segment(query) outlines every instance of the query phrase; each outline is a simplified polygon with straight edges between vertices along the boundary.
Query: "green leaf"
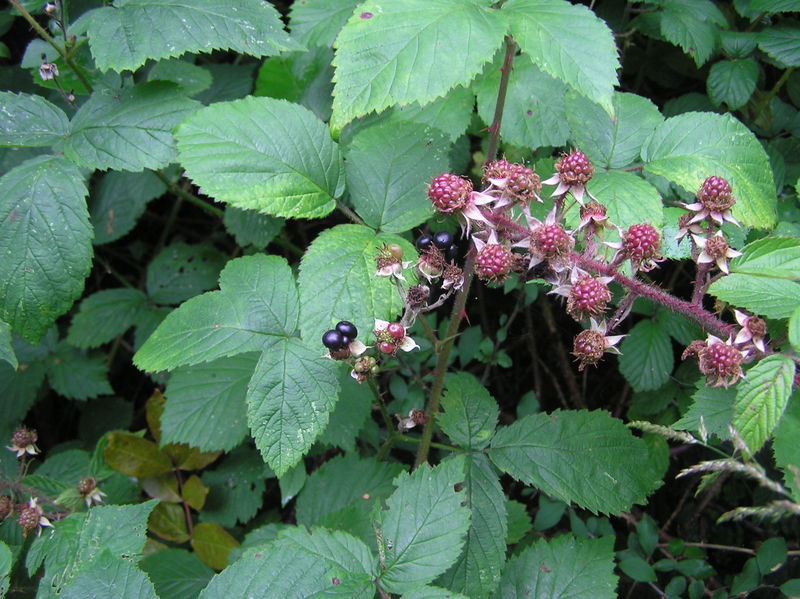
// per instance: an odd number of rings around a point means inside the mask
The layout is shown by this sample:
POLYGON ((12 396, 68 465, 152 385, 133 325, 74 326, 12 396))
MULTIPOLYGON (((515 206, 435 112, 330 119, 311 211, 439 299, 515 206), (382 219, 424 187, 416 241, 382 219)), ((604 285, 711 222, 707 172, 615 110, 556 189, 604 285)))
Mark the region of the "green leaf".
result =
POLYGON ((361 0, 308 0, 304 2, 292 3, 290 17, 290 25, 293 39, 307 47, 318 46, 332 46, 337 35, 361 0))
POLYGON ((417 102, 424 104, 444 95, 455 86, 464 85, 473 79, 501 45, 506 31, 506 21, 503 14, 491 9, 483 0, 409 0, 388 4, 373 0, 366 0, 347 22, 336 40, 337 53, 333 63, 336 67, 332 124, 333 130, 339 130, 354 118, 395 105, 417 102))
POLYGON ((58 394, 71 399, 84 400, 102 395, 112 394, 113 390, 108 381, 108 363, 105 356, 99 354, 93 355, 88 355, 72 347, 67 342, 61 341, 53 355, 48 358, 47 365, 47 374, 49 383, 58 394))
POLYGON ((774 537, 763 542, 758 549, 756 557, 760 572, 763 576, 767 576, 776 570, 787 560, 787 547, 785 539, 781 537, 774 537))
POLYGON ((627 166, 636 160, 646 139, 664 120, 657 108, 648 98, 627 93, 613 93, 613 117, 609 116, 598 104, 587 98, 572 93, 566 95, 566 117, 570 127, 572 142, 597 165, 606 168, 621 168, 627 166))
POLYGON ((693 402, 682 418, 672 425, 675 429, 699 432, 701 428, 701 417, 704 426, 709 435, 713 434, 722 439, 730 438, 729 427, 732 422, 734 413, 734 401, 737 390, 719 387, 715 388, 706 387, 703 382, 701 387, 692 395, 693 402))
POLYGON ((255 56, 263 56, 298 47, 283 30, 278 13, 272 5, 256 0, 231 0, 221 4, 215 0, 195 0, 190 3, 181 3, 170 0, 133 0, 92 11, 88 17, 88 35, 93 56, 100 70, 135 70, 149 59, 159 59, 179 56, 187 52, 210 52, 216 49, 229 50, 255 56))
POLYGON ((748 9, 757 13, 762 11, 770 13, 789 12, 795 12, 800 11, 800 0, 749 0, 748 9))
POLYGON ((348 364, 346 367, 339 367, 338 378, 340 389, 339 398, 333 411, 330 416, 328 425, 320 437, 319 442, 338 447, 348 452, 355 451, 358 434, 371 414, 374 397, 368 385, 358 384, 350 375, 350 368, 348 364))
POLYGON ((291 468, 279 479, 279 483, 281 502, 281 508, 285 507, 290 501, 296 497, 303 487, 307 479, 307 475, 304 463, 300 462, 291 468))
POLYGON ((717 107, 724 102, 729 110, 735 110, 745 105, 749 100, 755 90, 759 71, 758 62, 749 58, 738 60, 720 61, 711 66, 707 81, 708 96, 717 107))
POLYGON ((312 348, 295 338, 277 339, 266 346, 248 387, 247 398, 247 410, 248 422, 257 447, 276 475, 280 477, 300 460, 328 424, 329 415, 335 405, 338 393, 337 368, 335 362, 323 358, 318 350, 312 348))
POLYGON ((247 436, 246 401, 247 386, 256 366, 259 356, 254 353, 244 353, 234 356, 222 358, 202 364, 177 368, 169 379, 165 393, 167 400, 161 420, 162 443, 185 443, 203 450, 232 450, 247 436))
POLYGON ((742 250, 743 255, 731 262, 731 272, 744 273, 759 276, 800 280, 800 239, 785 237, 764 237, 746 245, 742 250))
POLYGON ((84 199, 88 193, 79 170, 65 159, 51 156, 40 156, 27 161, 0 178, 0 253, 4 258, 0 263, 0 318, 10 324, 13 330, 31 340, 40 338, 57 317, 66 312, 81 293, 91 266, 91 229, 84 199))
MULTIPOLYGON (((446 133, 453 143, 464 134, 470 123, 474 108, 475 98, 471 89, 459 86, 450 90, 445 96, 423 105, 416 103, 392 107, 376 117, 385 123, 396 121, 421 124, 446 133)), ((367 121, 370 117, 366 117, 363 121, 367 121)))
POLYGON ((397 489, 386 502, 387 510, 381 513, 377 523, 381 536, 379 546, 385 557, 385 568, 380 577, 382 588, 391 593, 403 593, 428 583, 455 563, 464 545, 464 537, 470 526, 470 510, 464 504, 464 490, 456 490, 455 485, 464 481, 465 461, 464 457, 457 457, 446 461, 433 468, 424 463, 410 474, 402 473, 395 479, 397 489))
POLYGON ((402 599, 468 599, 465 595, 454 593, 450 590, 437 587, 424 586, 403 594, 402 599))
POLYGON ((157 62, 148 73, 148 80, 160 80, 173 82, 181 88, 183 92, 190 96, 193 96, 209 88, 212 83, 212 74, 208 69, 198 66, 185 60, 172 59, 157 62))
POLYGON ((195 113, 180 126, 176 134, 181 163, 195 183, 208 195, 239 208, 255 210, 277 216, 304 218, 318 218, 330 213, 344 188, 344 173, 338 147, 332 140, 326 126, 306 108, 278 99, 249 97, 241 100, 214 104, 195 113))
POLYGON ((780 420, 791 394, 795 371, 794 362, 788 357, 781 355, 771 355, 761 360, 748 370, 745 378, 737 387, 733 425, 741 435, 751 452, 755 454, 769 438, 780 420))
POLYGON ((145 574, 136 567, 130 559, 121 559, 104 551, 91 566, 82 568, 72 581, 64 587, 59 596, 65 599, 104 599, 111 597, 118 599, 158 599, 153 585, 145 574))
POLYGON ((142 560, 139 565, 153 583, 159 599, 195 599, 212 578, 215 573, 199 560, 194 554, 182 549, 173 549, 169 548, 149 555, 142 560))
POLYGON ((290 335, 296 330, 299 316, 298 301, 292 273, 285 260, 276 256, 254 255, 231 260, 220 275, 220 289, 192 298, 171 313, 148 339, 134 357, 135 364, 144 371, 167 370, 183 365, 192 365, 246 352, 262 350, 272 337, 290 335))
POLYGON ((607 215, 610 221, 619 227, 626 228, 633 224, 650 223, 659 228, 664 221, 664 210, 662 201, 657 189, 644 179, 632 173, 618 170, 603 172, 596 172, 588 184, 589 191, 599 199, 601 203, 607 207, 607 215))
POLYGON ((529 597, 546 596, 550 599, 615 599, 617 578, 614 574, 613 536, 594 539, 577 539, 566 534, 549 541, 540 540, 507 562, 499 590, 492 596, 496 599, 525 599, 529 597))
POLYGON ((18 362, 12 343, 12 337, 10 325, 0 319, 0 359, 8 363, 15 371, 18 367, 18 362))
POLYGON ((709 289, 710 294, 724 301, 766 317, 778 319, 790 317, 799 304, 800 290, 798 283, 788 280, 768 278, 749 274, 732 274, 722 278, 711 285, 709 289))
MULTIPOLYGON (((505 504, 507 515, 507 529, 508 527, 506 542, 508 544, 514 544, 520 541, 532 528, 532 522, 524 504, 514 500, 506 500, 505 504)), ((563 514, 565 506, 564 502, 551 502, 547 500, 545 495, 540 495, 540 506, 537 512, 537 518, 546 511, 542 509, 542 501, 546 501, 549 506, 561 505, 558 516, 559 521, 563 514)), ((549 528, 549 526, 537 527, 537 530, 542 529, 549 528)))
POLYGON ((658 579, 653 566, 648 563, 641 557, 632 553, 626 553, 619 559, 619 566, 623 573, 638 582, 654 582, 658 579))
MULTIPOLYGON (((22 367, 15 370, 8 364, 0 363, 0 395, 3 399, 0 403, 0 432, 5 438, 9 438, 19 423, 23 420, 35 401, 45 376, 45 365, 40 362, 26 363, 22 356, 17 356, 22 367)), ((0 465, 0 473, 3 469, 0 465)))
POLYGON ((737 200, 732 212, 738 220, 749 227, 766 228, 774 226, 776 219, 776 191, 766 153, 752 132, 730 115, 720 115, 708 113, 686 113, 668 119, 655 130, 642 149, 645 171, 669 179, 690 193, 695 194, 705 179, 713 175, 724 177, 730 182, 737 200))
POLYGON ((0 542, 0 596, 4 596, 8 590, 10 585, 9 577, 13 563, 13 558, 12 553, 7 544, 3 542, 0 542))
POLYGON ((89 204, 91 219, 94 226, 94 244, 99 245, 111 242, 121 238, 133 229, 150 201, 163 195, 166 190, 166 185, 156 177, 154 173, 147 171, 137 173, 109 171, 102 177, 92 193, 89 204))
POLYGON ((557 411, 551 414, 538 414, 525 417, 498 431, 492 441, 489 456, 498 467, 515 478, 536 487, 551 497, 574 503, 593 512, 614 513, 627 510, 635 503, 643 503, 647 495, 659 485, 660 479, 654 478, 647 455, 646 445, 642 439, 634 437, 621 421, 612 417, 605 411, 557 411))
MULTIPOLYGON (((308 248, 301 262, 298 280, 301 302, 301 332, 304 339, 317 341, 325 331, 343 319, 353 322, 360 332, 360 339, 365 343, 374 326, 374 319, 392 320, 402 311, 403 303, 394 285, 388 278, 376 276, 375 256, 378 249, 385 244, 398 243, 404 250, 403 260, 415 262, 418 256, 412 245, 398 236, 387 234, 377 234, 369 228, 358 225, 338 225, 322 232, 308 248)), ((321 354, 324 350, 320 342, 319 349, 321 354)), ((405 278, 411 279, 410 271, 405 278)))
POLYGON ((792 491, 795 502, 800 498, 800 477, 797 470, 800 469, 800 446, 797 442, 800 434, 800 401, 792 401, 786 410, 775 432, 772 447, 776 465, 783 471, 784 484, 792 491))
POLYGON ((664 11, 660 13, 660 30, 663 37, 672 43, 680 47, 693 58, 698 67, 702 66, 709 58, 717 45, 719 34, 719 28, 727 28, 727 21, 722 13, 711 0, 665 0, 662 5, 664 11))
POLYGON ((788 325, 788 337, 791 344, 796 350, 800 350, 800 304, 791 315, 788 325))
MULTIPOLYGON (((567 88, 563 82, 548 75, 535 65, 527 55, 520 55, 515 58, 508 85, 503 118, 500 133, 503 140, 509 143, 529 148, 538 148, 544 146, 565 146, 569 133, 566 120, 565 96, 567 88)), ((498 58, 487 72, 477 80, 474 86, 477 96, 478 113, 485 124, 491 124, 494 117, 494 112, 501 75, 502 59, 498 58)))
POLYGON ((156 476, 172 470, 172 464, 167 455, 158 448, 156 444, 131 433, 118 431, 108 434, 108 442, 103 452, 105 460, 110 467, 123 474, 139 478, 156 476))
MULTIPOLYGON (((359 540, 348 534, 340 531, 331 531, 321 528, 314 528, 308 531, 300 527, 287 527, 278 534, 278 542, 282 544, 293 545, 325 562, 330 566, 335 567, 347 573, 356 575, 363 574, 372 577, 377 573, 377 567, 376 560, 367 546, 359 540)), ((371 599, 374 593, 374 586, 367 598, 371 599)))
POLYGON ((657 389, 667 382, 674 366, 674 360, 669 333, 656 321, 644 320, 637 323, 622 342, 620 349, 622 354, 619 358, 619 370, 630 384, 634 391, 643 391, 657 389))
POLYGON ((254 517, 263 503, 263 496, 265 489, 265 467, 258 454, 248 447, 240 447, 223 458, 215 469, 202 473, 202 480, 210 489, 204 508, 200 516, 201 521, 210 521, 226 527, 234 527, 238 522, 246 523, 254 517))
POLYGON ((447 375, 445 382, 446 391, 441 400, 441 407, 445 412, 438 417, 438 422, 445 434, 456 444, 467 449, 478 450, 485 448, 489 443, 495 431, 499 414, 498 404, 480 382, 473 376, 464 372, 447 375))
POLYGON ((263 214, 250 210, 242 210, 227 205, 223 221, 226 228, 230 234, 234 236, 237 244, 243 247, 250 245, 262 251, 280 233, 285 223, 284 219, 263 214))
POLYGON ((194 527, 191 542, 192 549, 204 563, 217 570, 223 570, 227 565, 228 556, 233 549, 239 545, 238 541, 218 524, 211 522, 202 522, 194 527))
POLYGON ((778 25, 762 30, 758 36, 758 42, 759 48, 772 58, 787 67, 795 67, 800 66, 800 27, 789 25, 778 25))
POLYGON ((561 0, 511 0, 502 6, 502 12, 507 14, 511 27, 511 33, 523 52, 527 54, 540 69, 552 76, 563 81, 580 94, 597 102, 610 114, 613 110, 612 101, 613 88, 617 81, 616 69, 620 67, 617 55, 617 49, 611 31, 606 24, 584 6, 570 4, 561 0), (568 36, 563 35, 565 31, 571 32, 568 36))
POLYGON ((182 242, 176 242, 164 248, 148 265, 146 282, 147 292, 151 300, 159 304, 176 304, 189 299, 205 291, 216 287, 218 277, 227 260, 226 256, 209 244, 188 245, 182 242))
POLYGON ((114 94, 104 90, 95 92, 72 118, 69 135, 62 146, 65 156, 80 166, 104 170, 109 169, 140 171, 145 168, 157 169, 166 166, 176 158, 175 144, 172 132, 176 125, 200 105, 189 99, 172 83, 157 81, 142 83, 114 94))
MULTIPOLYGON (((508 529, 504 495, 497 476, 486 456, 479 453, 471 453, 466 460, 465 484, 467 505, 471 512, 471 519, 463 551, 454 565, 439 578, 439 583, 448 588, 461 592, 470 597, 477 599, 488 597, 500 581, 501 571, 506 559, 506 538, 508 529)), ((465 373, 460 373, 464 376, 470 376, 465 373)))
POLYGON ((111 341, 116 337, 125 333, 129 328, 135 324, 137 316, 146 304, 146 296, 140 290, 124 288, 102 290, 85 298, 80 304, 78 311, 73 317, 66 340, 73 346, 84 349, 97 347, 111 341))
POLYGON ((40 96, 31 94, 15 93, 3 91, 0 95, 0 105, 4 106, 0 113, 0 146, 48 146, 56 143, 68 133, 69 123, 66 115, 61 109, 40 96))
POLYGON ((404 232, 422 223, 433 215, 433 209, 426 193, 426 183, 436 176, 448 170, 448 153, 451 141, 443 134, 422 125, 410 123, 394 122, 383 125, 378 124, 358 132, 345 150, 347 187, 357 212, 369 227, 389 232, 404 232))

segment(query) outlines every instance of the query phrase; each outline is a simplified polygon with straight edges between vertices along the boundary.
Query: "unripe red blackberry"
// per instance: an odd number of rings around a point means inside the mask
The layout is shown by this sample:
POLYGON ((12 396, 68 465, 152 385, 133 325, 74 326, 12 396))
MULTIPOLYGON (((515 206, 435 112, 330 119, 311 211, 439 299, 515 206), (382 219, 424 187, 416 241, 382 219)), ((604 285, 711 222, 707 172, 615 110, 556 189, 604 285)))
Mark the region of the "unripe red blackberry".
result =
POLYGON ((516 198, 523 201, 528 201, 533 198, 536 198, 541 191, 541 179, 532 169, 528 168, 521 164, 512 164, 507 180, 505 191, 516 198))
POLYGON ((659 254, 660 244, 660 237, 658 231, 652 226, 646 223, 631 225, 623 235, 623 247, 624 255, 637 265, 657 258, 659 254))
POLYGON ((395 322, 388 324, 386 329, 389 334, 393 340, 397 341, 401 341, 406 335, 405 327, 402 324, 395 322))
POLYGON ((378 343, 378 348, 380 352, 388 355, 392 355, 396 353, 397 347, 396 345, 390 342, 384 342, 386 341, 378 343))
POLYGON ((594 167, 584 153, 577 150, 563 156, 555 165, 557 171, 562 182, 569 185, 582 185, 588 182, 594 174, 594 167))
POLYGON ((742 373, 740 365, 743 357, 742 353, 733 346, 719 340, 709 342, 706 349, 700 353, 699 360, 700 371, 707 376, 707 382, 713 386, 729 386, 738 380, 742 373))
POLYGON ((571 316, 577 320, 598 315, 605 311, 608 303, 611 299, 611 293, 607 285, 599 279, 585 273, 574 283, 570 289, 567 304, 567 311, 571 316))
POLYGON ((531 251, 535 256, 546 259, 560 258, 568 254, 574 246, 574 240, 560 224, 551 224, 549 225, 543 225, 533 230, 531 237, 531 251))
POLYGON ((12 513, 13 509, 13 504, 10 497, 4 495, 0 497, 0 520, 4 520, 12 513))
POLYGON ((462 177, 448 173, 444 173, 434 178, 431 183, 428 190, 428 196, 434 206, 435 210, 441 213, 452 213, 463 209, 466 205, 473 188, 471 181, 462 177))
POLYGON ((481 280, 492 282, 500 282, 505 280, 511 270, 512 264, 512 252, 505 246, 498 244, 486 244, 481 248, 476 257, 475 262, 475 272, 481 280))
POLYGON ((496 180, 507 179, 511 173, 512 169, 512 165, 504 159, 492 161, 485 164, 483 168, 484 173, 481 181, 486 185, 490 179, 496 180))
POLYGON ((697 199, 703 206, 703 207, 711 212, 724 212, 732 207, 735 203, 730 184, 727 180, 721 177, 713 176, 705 180, 697 194, 697 199))
POLYGON ((41 513, 38 507, 23 506, 19 511, 18 522, 23 531, 23 536, 27 536, 28 533, 38 528, 40 521, 41 513))
POLYGON ((587 329, 578 334, 574 339, 573 350, 573 354, 579 363, 579 370, 583 370, 588 365, 595 365, 600 361, 606 348, 606 340, 602 333, 595 330, 587 329))

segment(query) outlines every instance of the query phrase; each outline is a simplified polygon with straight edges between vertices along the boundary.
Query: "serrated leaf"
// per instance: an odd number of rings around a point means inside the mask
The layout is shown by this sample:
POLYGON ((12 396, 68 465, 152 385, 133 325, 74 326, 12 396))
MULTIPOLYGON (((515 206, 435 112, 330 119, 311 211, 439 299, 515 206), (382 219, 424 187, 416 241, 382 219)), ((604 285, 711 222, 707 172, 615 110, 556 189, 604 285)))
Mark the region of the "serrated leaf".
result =
POLYGON ((763 277, 749 274, 736 274, 726 276, 712 284, 709 289, 710 294, 735 306, 746 309, 768 318, 788 318, 799 304, 798 299, 800 295, 800 285, 796 282, 788 280, 763 277))
POLYGON ((680 47, 692 57, 698 67, 702 66, 709 58, 717 44, 719 36, 719 28, 727 26, 727 21, 722 13, 711 0, 665 0, 662 5, 663 10, 660 14, 660 30, 665 39, 680 47))
POLYGON ((146 287, 150 299, 159 304, 176 304, 189 299, 205 291, 216 287, 218 277, 227 260, 226 256, 209 244, 190 245, 182 242, 175 242, 161 250, 150 263, 147 268, 146 287))
POLYGON ((151 580, 160 599, 195 599, 212 578, 215 573, 199 560, 194 554, 182 549, 173 549, 169 548, 149 555, 142 560, 139 565, 151 580))
POLYGON ((148 528, 150 532, 165 540, 181 544, 189 541, 190 537, 187 528, 184 511, 182 506, 175 503, 166 503, 161 501, 151 513, 148 522, 148 528))
POLYGON ((791 315, 788 325, 788 337, 791 344, 796 350, 800 350, 800 304, 791 315))
POLYGON ((107 464, 115 470, 123 474, 140 478, 156 476, 172 470, 172 465, 167 455, 158 449, 155 443, 130 433, 117 431, 109 434, 108 441, 103 453, 107 464))
POLYGON ((284 219, 263 214, 250 210, 243 210, 230 206, 226 207, 223 221, 228 232, 235 237, 237 244, 243 247, 249 245, 262 250, 279 234, 285 223, 284 219))
POLYGON ((103 355, 87 355, 62 341, 57 347, 53 355, 47 359, 47 374, 49 383, 58 394, 71 399, 84 400, 102 395, 112 394, 113 390, 108 381, 108 363, 103 355))
POLYGON ((153 585, 145 574, 141 571, 128 559, 120 559, 105 551, 90 565, 81 569, 70 583, 65 586, 59 596, 65 599, 104 599, 111 597, 118 599, 158 599, 153 585))
MULTIPOLYGON (((402 311, 402 301, 394 285, 388 278, 376 276, 375 256, 378 249, 385 244, 397 243, 403 248, 404 254, 403 260, 415 262, 417 255, 412 245, 398 236, 387 234, 377 234, 369 228, 358 225, 338 225, 323 232, 311 244, 301 262, 298 280, 301 302, 301 333, 304 339, 317 341, 325 331, 343 319, 353 322, 360 332, 360 339, 367 344, 375 319, 392 320, 402 311)), ((411 273, 407 270, 406 278, 413 281, 411 273)), ((325 350, 320 342, 319 348, 321 353, 325 350)))
POLYGON ((772 447, 776 465, 783 471, 784 482, 791 491, 795 500, 800 499, 800 477, 797 473, 800 468, 800 446, 797 442, 800 434, 800 402, 792 400, 781 419, 779 425, 774 434, 774 438, 772 447))
POLYGON ((664 209, 662 200, 658 190, 644 179, 632 173, 619 170, 614 170, 603 172, 596 172, 588 184, 588 189, 606 207, 609 220, 619 227, 626 228, 633 224, 650 223, 659 228, 664 221, 664 209))
POLYGON ((501 470, 555 498, 574 503, 593 512, 616 513, 629 509, 634 503, 643 503, 649 493, 659 486, 661 478, 654 478, 644 441, 633 436, 620 420, 613 418, 605 411, 590 411, 580 410, 527 416, 498 431, 492 441, 488 456, 501 470))
POLYGON ((566 118, 569 123, 572 142, 595 163, 608 169, 625 167, 637 159, 644 142, 654 129, 664 121, 657 107, 647 98, 628 93, 613 93, 613 103, 614 113, 612 118, 597 104, 587 98, 571 93, 566 95, 566 118))
POLYGON ((622 342, 620 349, 622 354, 619 358, 619 370, 630 384, 634 391, 644 391, 657 389, 667 382, 674 366, 674 360, 669 333, 656 322, 651 320, 643 320, 635 325, 622 342))
POLYGON ((471 89, 459 86, 451 90, 443 97, 426 104, 413 103, 409 105, 396 106, 379 115, 378 118, 386 122, 397 121, 422 124, 446 133, 453 143, 464 134, 470 123, 474 108, 475 98, 471 89))
POLYGON ((485 448, 489 443, 495 431, 499 414, 499 409, 497 403, 480 382, 473 375, 464 372, 447 375, 445 382, 446 391, 441 400, 441 407, 445 412, 438 417, 438 422, 445 434, 456 444, 467 449, 478 450, 485 448))
MULTIPOLYGON (((369 548, 359 540, 349 534, 339 531, 329 531, 323 528, 312 528, 309 532, 300 527, 287 527, 278 534, 278 543, 300 547, 307 553, 315 556, 329 565, 340 569, 350 574, 373 576, 377 573, 376 560, 369 548)), ((374 592, 374 587, 366 598, 371 599, 374 592)))
POLYGON ((84 349, 98 347, 103 344, 111 341, 116 337, 125 333, 134 324, 139 311, 146 305, 146 296, 138 289, 119 288, 102 290, 87 297, 81 302, 78 311, 72 319, 67 338, 67 342, 76 347, 84 349))
POLYGON ((800 239, 785 237, 765 237, 748 244, 741 250, 744 255, 731 262, 731 272, 744 273, 759 276, 800 280, 800 239))
POLYGON ((171 369, 178 366, 196 364, 251 351, 260 351, 274 337, 281 337, 292 334, 296 330, 299 314, 297 293, 291 271, 285 260, 276 256, 254 255, 231 260, 220 275, 220 289, 192 298, 170 313, 134 356, 134 363, 144 371, 171 369))
POLYGON ((500 586, 492 599, 520 599, 545 595, 550 599, 612 599, 616 597, 617 578, 614 574, 613 536, 594 539, 578 539, 568 535, 564 535, 549 541, 542 539, 508 561, 500 586))
POLYGON ((282 509, 300 492, 307 479, 307 473, 304 464, 301 462, 288 470, 284 475, 279 478, 280 500, 282 509))
POLYGON ((247 399, 248 423, 257 447, 276 475, 280 477, 300 460, 328 424, 329 415, 335 405, 338 393, 337 368, 335 362, 322 358, 319 352, 295 338, 278 339, 266 346, 248 386, 247 399))
POLYGON ((737 387, 733 425, 741 435, 751 452, 755 454, 769 438, 783 414, 791 394, 795 371, 794 362, 788 357, 781 355, 771 355, 761 360, 748 370, 745 378, 737 387))
POLYGON ((20 356, 22 368, 15 370, 10 364, 0 363, 0 398, 0 433, 8 439, 20 422, 22 422, 35 400, 45 377, 45 365, 40 362, 26 363, 20 356))
POLYGON ((100 70, 134 70, 145 63, 146 59, 158 59, 179 56, 187 52, 210 52, 216 49, 230 50, 255 56, 275 54, 283 50, 299 48, 283 30, 278 13, 272 5, 256 0, 231 0, 221 4, 215 0, 195 0, 189 4, 166 0, 133 0, 94 10, 88 17, 88 36, 93 56, 100 70))
POLYGON ((378 124, 358 132, 345 149, 348 190, 352 198, 355 209, 367 225, 375 229, 390 232, 404 232, 422 223, 433 215, 432 205, 426 194, 426 183, 436 176, 448 170, 450 142, 449 138, 433 129, 410 123, 395 122, 383 125, 378 124))
POLYGON ((496 473, 492 468, 487 457, 478 453, 473 453, 467 458, 465 476, 466 500, 471 512, 471 519, 463 551, 453 566, 439 578, 439 583, 449 589, 461 592, 470 597, 480 599, 488 597, 496 587, 499 582, 506 555, 506 540, 508 529, 504 495, 496 473))
POLYGON ((758 42, 759 48, 771 57, 786 67, 795 67, 800 66, 800 27, 789 25, 780 25, 769 27, 761 31, 758 36, 758 42))
POLYGON ((235 450, 222 459, 215 469, 202 473, 202 481, 210 488, 203 511, 200 516, 201 521, 211 521, 227 527, 234 527, 238 522, 245 523, 255 516, 262 504, 265 487, 265 470, 263 462, 255 451, 244 446, 235 450))
MULTIPOLYGON (((565 146, 569 133, 566 120, 565 96, 567 88, 563 82, 548 75, 535 65, 527 55, 521 55, 515 58, 508 85, 500 134, 506 142, 524 147, 535 148, 546 146, 565 146)), ((478 113, 485 124, 491 124, 493 119, 498 87, 500 82, 502 61, 498 58, 492 66, 473 86, 476 92, 478 113)))
POLYGON ((350 375, 351 368, 347 367, 339 367, 338 378, 340 389, 339 398, 333 411, 330 415, 329 423, 318 440, 322 443, 339 447, 347 452, 353 452, 356 447, 356 440, 359 432, 364 425, 372 410, 374 396, 368 386, 357 383, 350 375))
POLYGON ((293 38, 307 47, 318 46, 332 46, 337 35, 361 0, 306 0, 308 1, 293 4, 290 13, 290 25, 293 38))
POLYGON ((40 338, 57 317, 66 312, 81 293, 91 266, 91 229, 84 199, 88 193, 79 170, 65 159, 51 156, 40 156, 27 161, 0 178, 0 254, 4 257, 0 265, 0 318, 10 324, 13 330, 32 341, 40 338))
POLYGON ((731 116, 706 113, 686 113, 668 119, 656 129, 642 148, 645 171, 662 176, 677 184, 691 194, 695 194, 707 177, 714 175, 724 177, 730 182, 737 201, 733 209, 734 217, 747 226, 762 228, 773 227, 776 220, 776 193, 768 158, 763 148, 750 130, 731 116))
POLYGON ((238 541, 218 524, 211 522, 203 522, 194 526, 191 542, 192 549, 204 563, 217 570, 223 570, 227 565, 228 554, 239 545, 238 541))
POLYGON ((197 365, 181 367, 174 371, 168 382, 165 394, 167 399, 161 421, 163 443, 187 443, 202 450, 229 450, 237 446, 247 434, 246 401, 247 386, 258 361, 258 355, 254 353, 245 353, 197 365))
POLYGON ((185 60, 172 59, 157 62, 148 73, 148 80, 160 80, 173 82, 177 85, 189 96, 193 96, 209 88, 212 83, 212 76, 209 70, 185 60))
POLYGON ((735 110, 745 105, 749 100, 755 90, 759 71, 757 62, 749 58, 738 60, 720 61, 711 66, 707 80, 707 89, 709 97, 717 107, 724 102, 729 110, 735 110))
POLYGON ((385 556, 385 568, 380 577, 381 585, 386 591, 393 593, 403 593, 428 583, 455 563, 463 547, 465 535, 470 525, 470 509, 463 504, 465 498, 463 489, 457 491, 455 485, 464 482, 465 468, 465 459, 459 456, 433 467, 423 464, 410 474, 402 473, 395 479, 397 489, 386 502, 387 509, 380 514, 377 524, 382 536, 379 543, 385 556))
POLYGON ((71 121, 69 134, 62 145, 65 156, 80 166, 104 170, 109 169, 140 171, 145 168, 158 169, 174 161, 176 154, 172 130, 189 114, 198 108, 199 104, 183 95, 174 84, 156 81, 138 84, 113 94, 106 90, 94 92, 86 103, 82 105, 71 121))
POLYGON ((428 586, 424 586, 403 594, 402 599, 467 599, 467 597, 458 593, 455 593, 450 590, 437 587, 428 586))
POLYGON ((256 210, 276 216, 303 218, 320 218, 330 213, 344 188, 344 173, 338 147, 332 140, 326 126, 306 108, 278 99, 249 97, 241 100, 215 104, 199 111, 184 122, 176 132, 181 165, 185 167, 188 174, 203 191, 217 200, 244 209, 256 210))
POLYGON ((94 245, 100 245, 114 241, 122 237, 132 230, 143 213, 148 202, 161 196, 166 190, 166 185, 151 172, 147 171, 137 173, 109 171, 102 177, 92 193, 89 204, 89 209, 94 230, 94 245))
POLYGON ((48 146, 56 143, 68 134, 69 124, 67 116, 61 109, 40 96, 36 95, 2 91, 0 95, 0 146, 48 146))
POLYGON ((0 359, 6 362, 15 370, 17 369, 19 364, 12 345, 12 337, 10 325, 0 319, 0 359))
POLYGON ((339 130, 354 118, 395 105, 417 102, 424 104, 444 95, 455 86, 464 85, 473 79, 502 43, 506 30, 505 16, 478 0, 409 0, 388 4, 369 0, 359 6, 357 12, 347 22, 336 40, 337 53, 333 63, 336 67, 332 124, 333 130, 339 130))
POLYGON ((507 14, 511 27, 511 33, 521 48, 541 70, 556 78, 561 80, 581 94, 599 103, 609 114, 613 111, 612 100, 613 87, 617 82, 616 70, 619 66, 616 46, 611 31, 606 24, 584 6, 570 4, 561 0, 512 0, 502 5, 502 12, 507 14), (564 36, 564 31, 570 31, 570 36, 564 36))
POLYGON ((734 401, 737 390, 719 387, 715 388, 706 387, 704 383, 692 396, 693 403, 682 417, 672 425, 675 429, 684 430, 689 430, 697 432, 701 431, 701 420, 708 434, 713 434, 722 439, 730 438, 729 427, 732 422, 734 413, 734 401))

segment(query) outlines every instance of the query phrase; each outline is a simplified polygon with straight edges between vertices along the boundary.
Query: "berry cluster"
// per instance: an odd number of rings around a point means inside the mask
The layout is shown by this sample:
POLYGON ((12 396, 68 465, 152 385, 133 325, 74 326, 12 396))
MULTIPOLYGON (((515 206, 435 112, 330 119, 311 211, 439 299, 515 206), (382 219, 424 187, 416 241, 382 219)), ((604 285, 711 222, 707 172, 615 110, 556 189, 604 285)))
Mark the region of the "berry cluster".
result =
POLYGON ((341 360, 349 358, 354 352, 351 346, 356 340, 358 333, 357 328, 351 322, 345 321, 341 321, 336 324, 335 328, 325 332, 322 337, 322 342, 325 347, 330 350, 330 357, 337 360, 341 360))

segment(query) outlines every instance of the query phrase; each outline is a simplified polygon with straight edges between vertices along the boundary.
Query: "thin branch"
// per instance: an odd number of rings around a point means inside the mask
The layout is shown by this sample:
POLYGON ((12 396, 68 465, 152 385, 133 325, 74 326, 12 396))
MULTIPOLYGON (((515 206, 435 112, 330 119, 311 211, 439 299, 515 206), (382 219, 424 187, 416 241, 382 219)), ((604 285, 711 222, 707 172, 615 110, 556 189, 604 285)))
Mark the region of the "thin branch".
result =
POLYGON ((337 199, 336 204, 337 209, 345 215, 350 220, 354 223, 361 225, 365 225, 365 222, 353 211, 342 202, 337 199))

